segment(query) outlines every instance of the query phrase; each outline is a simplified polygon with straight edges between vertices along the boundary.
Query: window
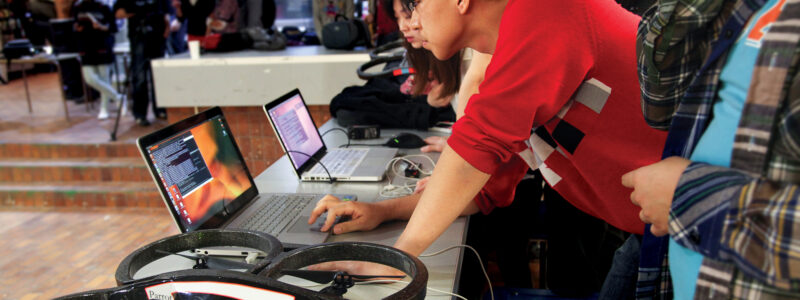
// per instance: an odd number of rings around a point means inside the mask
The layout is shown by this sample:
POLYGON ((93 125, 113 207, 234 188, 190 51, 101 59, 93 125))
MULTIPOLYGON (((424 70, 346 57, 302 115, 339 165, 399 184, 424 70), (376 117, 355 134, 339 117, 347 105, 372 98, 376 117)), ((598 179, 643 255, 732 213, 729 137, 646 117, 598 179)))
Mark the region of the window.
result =
POLYGON ((296 26, 303 30, 307 28, 313 28, 312 11, 312 0, 275 0, 276 8, 276 15, 275 26, 279 28, 286 26, 296 26))

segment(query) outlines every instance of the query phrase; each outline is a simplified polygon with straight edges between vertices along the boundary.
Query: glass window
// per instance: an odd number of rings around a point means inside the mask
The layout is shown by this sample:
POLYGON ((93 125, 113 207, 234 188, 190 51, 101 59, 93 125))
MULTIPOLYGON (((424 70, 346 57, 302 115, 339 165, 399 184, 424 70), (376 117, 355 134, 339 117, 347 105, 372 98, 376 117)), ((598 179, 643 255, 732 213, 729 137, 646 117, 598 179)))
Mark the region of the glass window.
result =
POLYGON ((302 27, 301 30, 308 28, 313 28, 312 13, 312 0, 275 0, 276 6, 276 17, 275 26, 279 28, 286 26, 293 26, 302 27))

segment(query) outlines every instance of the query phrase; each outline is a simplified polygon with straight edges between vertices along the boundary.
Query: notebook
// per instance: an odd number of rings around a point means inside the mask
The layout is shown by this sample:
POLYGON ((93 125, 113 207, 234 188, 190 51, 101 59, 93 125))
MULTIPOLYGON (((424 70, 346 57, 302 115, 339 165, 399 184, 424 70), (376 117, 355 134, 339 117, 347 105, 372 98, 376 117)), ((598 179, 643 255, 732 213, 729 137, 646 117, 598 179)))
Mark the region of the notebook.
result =
POLYGON ((338 181, 381 181, 384 176, 387 164, 397 154, 397 149, 384 147, 354 148, 337 148, 329 150, 324 143, 318 130, 315 126, 307 106, 299 90, 295 89, 271 102, 264 105, 264 109, 279 141, 287 155, 298 177, 304 181, 329 181, 331 176, 338 181))
MULTIPOLYGON (((202 229, 230 228, 261 231, 277 237, 285 247, 292 248, 324 242, 330 233, 312 231, 307 221, 314 207, 323 194, 269 193, 259 193, 220 108, 215 107, 138 139, 137 145, 180 232, 189 232, 202 229)), ((354 196, 343 196, 354 201, 354 196)))

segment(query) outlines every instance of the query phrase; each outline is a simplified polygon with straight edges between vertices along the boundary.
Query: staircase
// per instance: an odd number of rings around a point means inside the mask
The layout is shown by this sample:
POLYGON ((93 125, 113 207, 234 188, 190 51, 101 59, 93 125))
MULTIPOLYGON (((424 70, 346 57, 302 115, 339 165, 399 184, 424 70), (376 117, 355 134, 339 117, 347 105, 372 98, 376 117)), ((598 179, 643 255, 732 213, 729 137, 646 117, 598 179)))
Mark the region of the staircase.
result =
POLYGON ((24 144, 20 143, 0 144, 0 207, 42 207, 46 208, 65 207, 81 207, 85 208, 104 207, 163 207, 163 203, 150 175, 134 143, 115 142, 99 144, 24 144))

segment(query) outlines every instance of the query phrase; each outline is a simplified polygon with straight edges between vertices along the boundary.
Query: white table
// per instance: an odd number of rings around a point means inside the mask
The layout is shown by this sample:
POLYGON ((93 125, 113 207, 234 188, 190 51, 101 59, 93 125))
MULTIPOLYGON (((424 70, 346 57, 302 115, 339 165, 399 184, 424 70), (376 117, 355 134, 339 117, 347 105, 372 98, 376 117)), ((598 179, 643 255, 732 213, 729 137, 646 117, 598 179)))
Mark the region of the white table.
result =
POLYGON ((356 69, 370 59, 365 50, 350 51, 330 50, 320 46, 293 46, 280 51, 260 51, 252 50, 224 53, 203 53, 199 59, 191 59, 188 54, 153 60, 152 66, 156 96, 160 107, 207 107, 219 105, 224 106, 260 106, 278 97, 295 88, 300 88, 308 105, 329 104, 330 100, 345 87, 353 85, 362 85, 366 82, 356 76, 356 69))

